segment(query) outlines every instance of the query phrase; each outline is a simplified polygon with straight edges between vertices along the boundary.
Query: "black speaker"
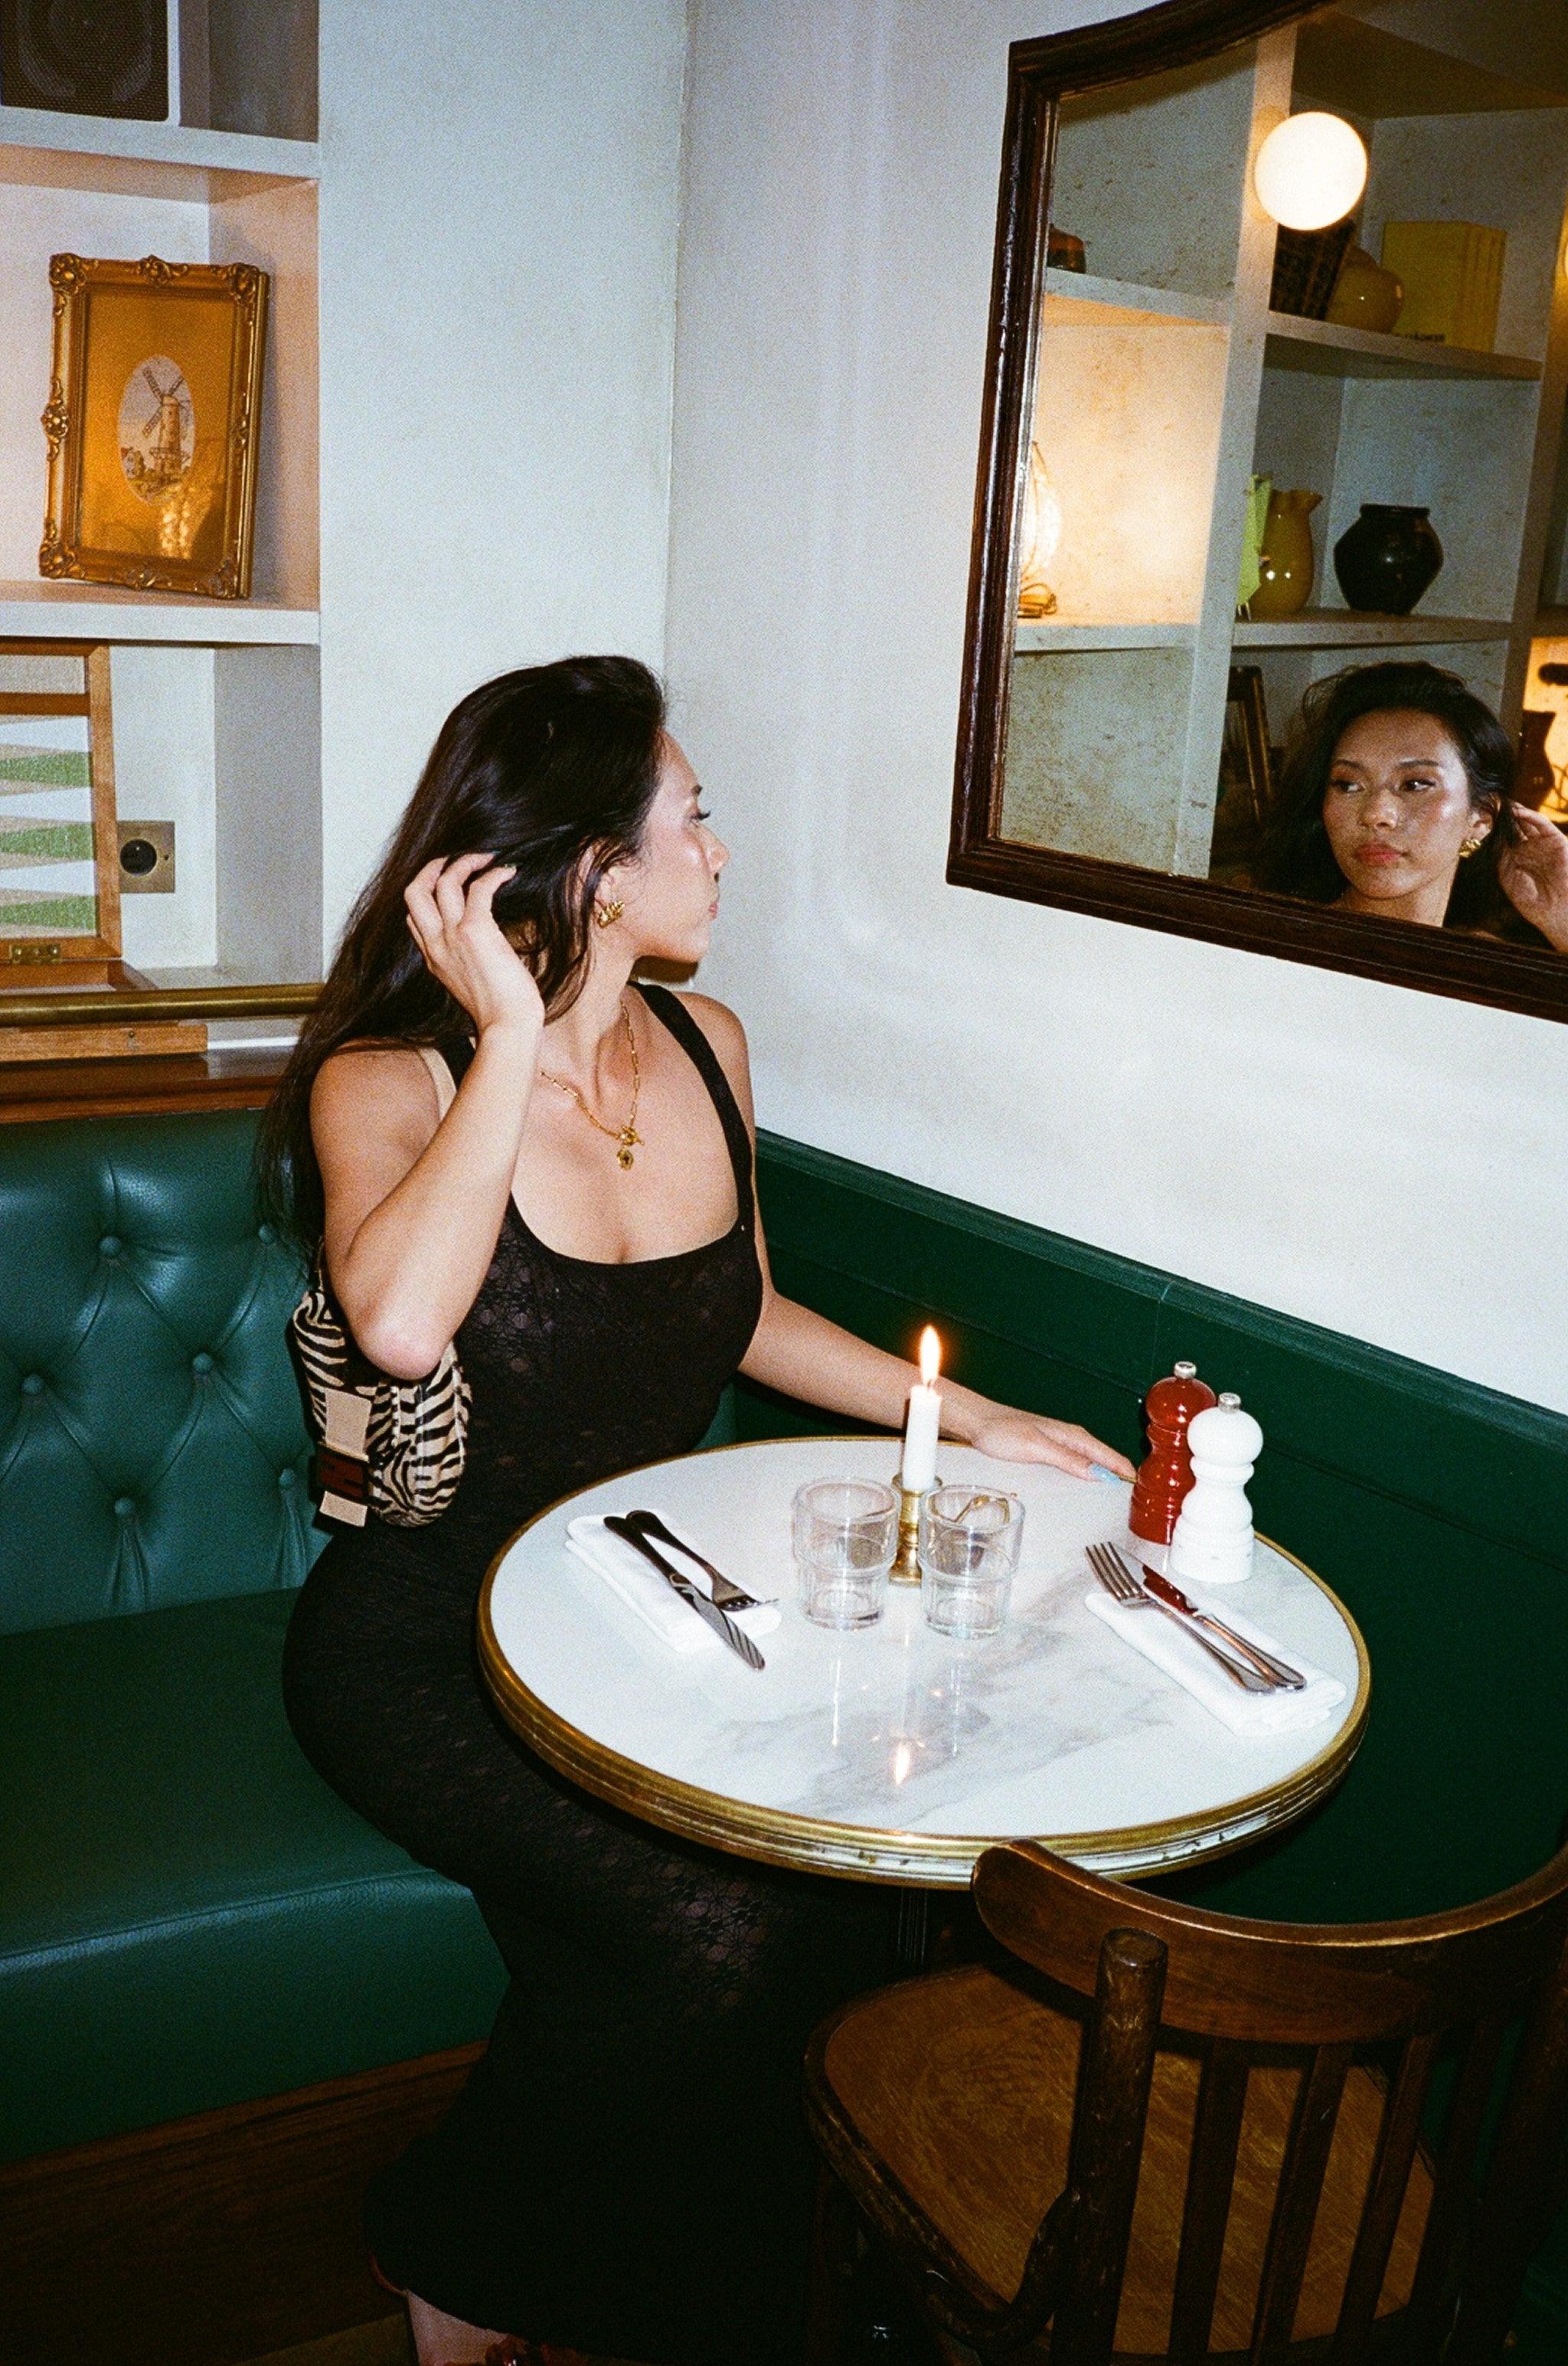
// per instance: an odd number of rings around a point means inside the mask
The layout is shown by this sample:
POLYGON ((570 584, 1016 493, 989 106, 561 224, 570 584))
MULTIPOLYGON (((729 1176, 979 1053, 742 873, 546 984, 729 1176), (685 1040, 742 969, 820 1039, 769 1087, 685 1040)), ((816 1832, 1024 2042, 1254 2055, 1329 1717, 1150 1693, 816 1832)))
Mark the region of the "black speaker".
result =
POLYGON ((166 0, 0 0, 0 99, 5 105, 104 117, 162 120, 168 116, 168 35, 166 0))

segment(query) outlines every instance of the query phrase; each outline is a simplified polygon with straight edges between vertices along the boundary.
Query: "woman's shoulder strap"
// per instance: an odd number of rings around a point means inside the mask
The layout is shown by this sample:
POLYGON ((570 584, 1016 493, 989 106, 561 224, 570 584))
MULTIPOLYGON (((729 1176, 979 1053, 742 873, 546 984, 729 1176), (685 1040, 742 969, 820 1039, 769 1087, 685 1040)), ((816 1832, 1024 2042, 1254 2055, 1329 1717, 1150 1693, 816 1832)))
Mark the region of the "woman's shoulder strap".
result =
POLYGON ((735 1175, 739 1217, 743 1231, 750 1232, 753 1217, 751 1140, 725 1071, 708 1039, 680 996, 664 987, 640 980, 634 983, 645 1002, 693 1060, 713 1100, 729 1148, 735 1175))

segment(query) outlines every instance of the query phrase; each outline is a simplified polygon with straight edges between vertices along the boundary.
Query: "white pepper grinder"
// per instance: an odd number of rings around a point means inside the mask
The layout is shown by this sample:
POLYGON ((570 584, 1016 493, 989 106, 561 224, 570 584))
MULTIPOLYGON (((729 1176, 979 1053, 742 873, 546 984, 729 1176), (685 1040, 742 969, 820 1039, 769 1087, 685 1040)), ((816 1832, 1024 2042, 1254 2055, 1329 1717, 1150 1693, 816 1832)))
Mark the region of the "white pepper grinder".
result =
POLYGON ((1254 1531, 1247 1486, 1264 1440, 1259 1424, 1242 1408, 1238 1394, 1222 1391, 1216 1404, 1193 1415, 1187 1432, 1195 1481, 1184 1500, 1171 1541, 1168 1567, 1171 1575, 1202 1585, 1221 1585, 1242 1582, 1252 1574, 1254 1531))

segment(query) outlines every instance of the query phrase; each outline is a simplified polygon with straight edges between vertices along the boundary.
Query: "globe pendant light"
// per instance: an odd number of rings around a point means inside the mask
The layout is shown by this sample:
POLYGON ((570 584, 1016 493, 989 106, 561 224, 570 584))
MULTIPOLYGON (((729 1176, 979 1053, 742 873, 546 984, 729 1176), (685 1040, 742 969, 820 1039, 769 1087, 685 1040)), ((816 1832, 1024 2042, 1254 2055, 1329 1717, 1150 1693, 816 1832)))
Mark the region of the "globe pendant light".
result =
POLYGON ((1341 220, 1356 204, 1365 186, 1368 170, 1367 150, 1353 127, 1337 116, 1314 110, 1287 117, 1263 141, 1254 164, 1254 187, 1264 210, 1281 227, 1296 231, 1314 231, 1341 220))

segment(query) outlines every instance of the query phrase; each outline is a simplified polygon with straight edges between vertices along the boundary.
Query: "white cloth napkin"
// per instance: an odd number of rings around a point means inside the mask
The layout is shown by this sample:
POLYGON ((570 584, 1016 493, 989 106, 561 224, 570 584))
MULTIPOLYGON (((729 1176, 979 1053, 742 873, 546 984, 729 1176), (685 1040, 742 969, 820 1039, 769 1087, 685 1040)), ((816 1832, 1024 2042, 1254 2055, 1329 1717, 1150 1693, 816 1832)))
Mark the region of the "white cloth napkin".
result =
MULTIPOLYGON (((1120 1604, 1098 1586, 1085 1597, 1086 1607, 1171 1678, 1240 1738, 1261 1738, 1298 1730, 1325 1721, 1346 1697, 1347 1687, 1238 1614, 1228 1600, 1211 1612, 1245 1638, 1284 1660, 1307 1680, 1303 1689, 1253 1694, 1233 1684, 1199 1643, 1159 1610, 1120 1604)), ((1206 1610, 1212 1606, 1189 1589, 1190 1598, 1206 1610)))
MULTIPOLYGON (((623 1538, 607 1530, 603 1516, 581 1515, 567 1525, 567 1545, 671 1648, 679 1652, 726 1649, 721 1638, 705 1619, 682 1601, 660 1572, 623 1538)), ((728 1612, 737 1626, 757 1639, 779 1627, 781 1615, 776 1604, 761 1601, 756 1608, 728 1612)), ((686 1562, 660 1538, 652 1542, 693 1584, 694 1590, 712 1597, 712 1580, 694 1562, 686 1562)), ((666 1522, 675 1536, 689 1543, 676 1523, 666 1522)))

